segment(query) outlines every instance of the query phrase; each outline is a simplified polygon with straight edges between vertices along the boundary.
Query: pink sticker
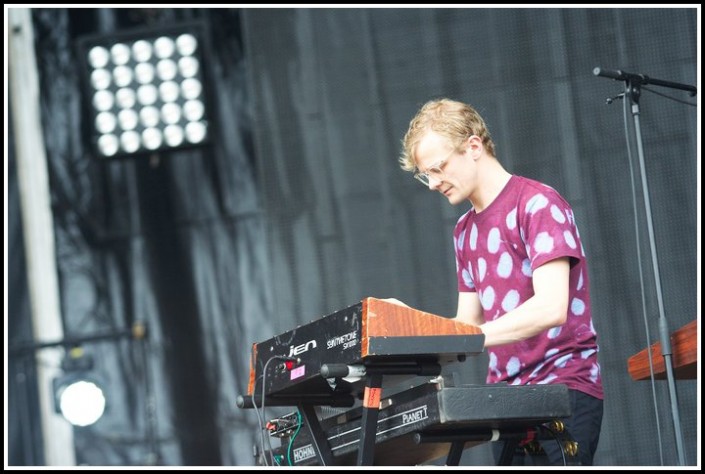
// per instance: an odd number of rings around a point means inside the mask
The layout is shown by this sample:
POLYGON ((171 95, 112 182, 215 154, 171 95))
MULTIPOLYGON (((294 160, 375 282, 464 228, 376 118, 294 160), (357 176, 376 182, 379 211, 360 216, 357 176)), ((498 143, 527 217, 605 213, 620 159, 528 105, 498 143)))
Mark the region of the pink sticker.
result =
POLYGON ((305 365, 302 365, 290 371, 290 381, 303 376, 304 375, 305 375, 305 365))

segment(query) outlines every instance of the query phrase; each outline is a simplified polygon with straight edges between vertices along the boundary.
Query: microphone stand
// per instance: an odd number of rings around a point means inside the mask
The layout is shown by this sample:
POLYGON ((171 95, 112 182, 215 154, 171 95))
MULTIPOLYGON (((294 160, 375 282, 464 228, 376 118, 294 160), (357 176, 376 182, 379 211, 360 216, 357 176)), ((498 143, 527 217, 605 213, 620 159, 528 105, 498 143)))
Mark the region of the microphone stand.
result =
POLYGON ((643 194, 656 291, 659 313, 659 328, 661 347, 667 377, 676 442, 679 465, 686 466, 675 379, 673 372, 672 353, 670 338, 670 333, 665 315, 661 289, 660 277, 652 219, 652 214, 645 168, 645 164, 640 124, 639 102, 642 85, 652 84, 660 86, 689 91, 691 96, 695 96, 698 90, 694 86, 656 79, 642 74, 635 74, 617 70, 608 70, 597 67, 593 70, 593 75, 625 81, 625 91, 624 96, 630 100, 635 131, 643 194))

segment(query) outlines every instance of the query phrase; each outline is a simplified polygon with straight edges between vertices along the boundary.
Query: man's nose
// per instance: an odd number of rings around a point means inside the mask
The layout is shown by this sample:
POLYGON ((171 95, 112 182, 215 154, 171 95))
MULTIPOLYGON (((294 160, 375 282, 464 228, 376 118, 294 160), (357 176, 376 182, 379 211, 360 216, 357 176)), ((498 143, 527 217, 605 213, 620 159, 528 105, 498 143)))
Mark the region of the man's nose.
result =
POLYGON ((442 183, 442 179, 434 177, 435 176, 430 175, 428 178, 428 186, 430 190, 437 190, 441 183, 442 183))

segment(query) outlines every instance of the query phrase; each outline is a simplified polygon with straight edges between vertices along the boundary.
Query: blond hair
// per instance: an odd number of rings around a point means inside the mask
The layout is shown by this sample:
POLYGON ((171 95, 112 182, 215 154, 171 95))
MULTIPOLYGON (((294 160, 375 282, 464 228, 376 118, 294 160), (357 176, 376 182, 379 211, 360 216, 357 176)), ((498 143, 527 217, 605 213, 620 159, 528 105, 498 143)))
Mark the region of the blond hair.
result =
POLYGON ((444 98, 428 101, 410 122, 409 128, 402 141, 403 148, 401 157, 399 159, 402 169, 413 172, 417 169, 415 156, 415 149, 422 137, 430 130, 448 138, 456 148, 467 138, 473 135, 480 137, 486 150, 491 156, 495 157, 495 147, 488 129, 483 119, 477 111, 468 104, 444 98))

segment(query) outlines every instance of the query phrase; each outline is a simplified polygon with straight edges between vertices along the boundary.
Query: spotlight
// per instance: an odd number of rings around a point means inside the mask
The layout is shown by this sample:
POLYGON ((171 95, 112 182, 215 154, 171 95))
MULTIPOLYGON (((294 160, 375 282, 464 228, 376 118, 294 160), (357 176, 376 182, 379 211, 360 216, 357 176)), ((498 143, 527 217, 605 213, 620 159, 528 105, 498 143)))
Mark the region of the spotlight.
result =
POLYGON ((106 159, 204 145, 210 141, 209 114, 205 95, 203 67, 205 28, 202 23, 192 22, 161 29, 126 31, 105 36, 82 37, 78 42, 80 59, 85 66, 84 76, 86 103, 92 105, 89 117, 91 145, 99 157, 106 159))
POLYGON ((97 380, 90 373, 93 367, 92 358, 84 353, 81 347, 74 347, 67 354, 62 363, 63 375, 53 380, 53 387, 55 407, 56 412, 62 414, 66 420, 75 426, 89 426, 98 421, 104 413, 106 405, 106 400, 103 390, 97 380))

